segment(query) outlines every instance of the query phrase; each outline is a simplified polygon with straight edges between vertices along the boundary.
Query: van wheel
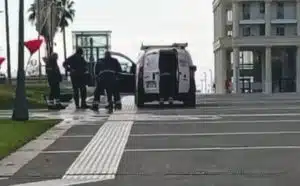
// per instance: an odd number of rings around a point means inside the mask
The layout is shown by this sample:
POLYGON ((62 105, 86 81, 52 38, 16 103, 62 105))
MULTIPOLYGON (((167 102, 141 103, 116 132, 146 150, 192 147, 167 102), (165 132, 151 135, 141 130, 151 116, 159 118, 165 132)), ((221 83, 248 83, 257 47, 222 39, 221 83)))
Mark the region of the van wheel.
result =
POLYGON ((187 97, 185 98, 184 102, 184 106, 190 107, 194 107, 192 108, 196 107, 196 95, 194 91, 193 93, 189 93, 187 97))

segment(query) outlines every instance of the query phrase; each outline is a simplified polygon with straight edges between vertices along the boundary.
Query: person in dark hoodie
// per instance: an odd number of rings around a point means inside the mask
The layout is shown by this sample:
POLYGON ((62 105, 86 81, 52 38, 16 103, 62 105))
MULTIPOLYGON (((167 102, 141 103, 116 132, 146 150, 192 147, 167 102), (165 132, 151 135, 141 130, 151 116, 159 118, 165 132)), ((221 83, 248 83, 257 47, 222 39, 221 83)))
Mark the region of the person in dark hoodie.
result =
POLYGON ((70 76, 71 78, 74 95, 75 104, 77 109, 81 108, 84 109, 89 108, 87 104, 86 103, 87 92, 86 87, 86 75, 88 71, 87 67, 87 63, 83 57, 83 52, 82 48, 77 48, 76 53, 69 57, 63 64, 64 68, 68 71, 70 72, 70 76), (79 92, 80 90, 81 102, 81 107, 79 104, 79 92))
POLYGON ((48 57, 50 58, 44 58, 44 59, 46 63, 46 71, 48 82, 50 89, 49 99, 48 104, 48 108, 51 109, 62 109, 66 108, 60 103, 60 82, 62 81, 62 77, 57 63, 58 57, 57 53, 53 53, 48 57))

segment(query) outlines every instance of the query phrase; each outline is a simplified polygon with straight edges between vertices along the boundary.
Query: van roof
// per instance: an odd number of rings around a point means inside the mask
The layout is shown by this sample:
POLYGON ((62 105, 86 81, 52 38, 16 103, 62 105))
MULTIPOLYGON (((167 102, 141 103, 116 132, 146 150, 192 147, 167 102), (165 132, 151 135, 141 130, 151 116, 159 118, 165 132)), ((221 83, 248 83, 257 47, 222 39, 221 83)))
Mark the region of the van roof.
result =
POLYGON ((171 50, 175 49, 179 52, 186 52, 188 51, 184 49, 174 48, 168 47, 170 48, 155 48, 146 50, 144 54, 146 55, 152 53, 159 53, 161 49, 162 50, 171 50))
POLYGON ((188 43, 174 43, 170 45, 146 45, 142 44, 141 49, 142 50, 147 51, 145 50, 154 49, 160 49, 169 48, 184 49, 187 47, 188 47, 188 43))

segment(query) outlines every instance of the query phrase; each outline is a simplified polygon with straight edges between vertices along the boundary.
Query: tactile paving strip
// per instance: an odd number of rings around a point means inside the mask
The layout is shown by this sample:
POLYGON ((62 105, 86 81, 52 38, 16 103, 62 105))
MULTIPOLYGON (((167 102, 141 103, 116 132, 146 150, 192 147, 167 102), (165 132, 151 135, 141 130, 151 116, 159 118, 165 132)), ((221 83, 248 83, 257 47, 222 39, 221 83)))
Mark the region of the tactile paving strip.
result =
POLYGON ((70 167, 63 178, 64 179, 102 179, 110 179, 114 178, 114 174, 116 174, 118 166, 125 148, 130 132, 131 128, 133 124, 133 121, 123 122, 113 122, 109 121, 102 126, 94 137, 75 161, 70 167))

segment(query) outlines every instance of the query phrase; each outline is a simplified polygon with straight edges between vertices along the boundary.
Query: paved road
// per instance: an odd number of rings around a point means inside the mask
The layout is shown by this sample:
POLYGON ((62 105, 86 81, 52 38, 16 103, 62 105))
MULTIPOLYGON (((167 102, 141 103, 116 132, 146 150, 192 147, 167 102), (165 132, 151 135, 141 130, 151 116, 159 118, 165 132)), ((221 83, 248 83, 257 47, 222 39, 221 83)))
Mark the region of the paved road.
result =
POLYGON ((65 133, 63 137, 47 148, 44 152, 9 179, 3 181, 1 185, 9 183, 19 183, 63 178, 67 179, 96 180, 92 183, 78 184, 84 186, 137 186, 168 185, 197 186, 201 185, 228 186, 282 186, 286 185, 293 186, 299 185, 300 164, 298 160, 300 156, 300 102, 300 97, 294 96, 294 102, 290 103, 291 95, 283 96, 251 98, 247 97, 212 97, 199 100, 202 105, 196 109, 184 109, 180 106, 171 108, 159 109, 153 106, 137 111, 118 113, 108 118, 108 122, 102 121, 86 122, 80 125, 75 126, 65 133))

